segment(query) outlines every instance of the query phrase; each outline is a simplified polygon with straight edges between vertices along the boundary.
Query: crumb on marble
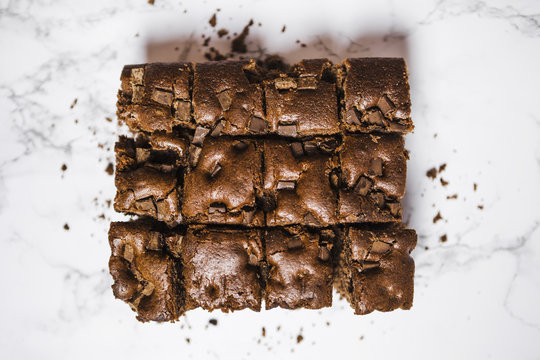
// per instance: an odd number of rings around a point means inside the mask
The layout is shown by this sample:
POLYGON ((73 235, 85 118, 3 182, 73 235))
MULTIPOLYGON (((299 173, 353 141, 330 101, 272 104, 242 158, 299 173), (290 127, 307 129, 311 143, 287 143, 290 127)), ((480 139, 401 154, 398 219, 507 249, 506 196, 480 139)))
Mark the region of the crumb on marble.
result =
POLYGON ((217 18, 215 12, 209 20, 209 24, 213 27, 215 27, 217 23, 217 18))
POLYGON ((447 242, 447 235, 445 234, 440 237, 440 242, 444 243, 447 242))
POLYGON ((452 199, 456 199, 458 198, 458 194, 452 194, 454 195, 450 195, 446 197, 447 200, 452 199))
POLYGON ((265 327, 262 327, 261 332, 262 337, 265 337, 266 335, 266 331, 265 327))
POLYGON ((426 175, 429 179, 430 177, 433 181, 436 178, 437 174, 437 169, 434 167, 432 168, 426 172, 426 175))
POLYGON ((283 34, 286 30, 286 25, 283 25, 282 29, 281 30, 281 31, 283 34))
POLYGON ((447 181, 445 181, 441 176, 440 181, 442 186, 446 186, 450 183, 447 181))
POLYGON ((439 211, 436 216, 433 219, 433 223, 437 223, 436 222, 443 219, 439 211))
POLYGON ((218 322, 218 320, 214 318, 212 318, 209 320, 209 324, 216 326, 217 326, 218 322))
POLYGON ((67 169, 67 165, 66 164, 62 164, 61 169, 64 173, 67 169))
POLYGON ((477 183, 474 183, 473 186, 473 190, 476 191, 478 186, 477 183))
POLYGON ((481 210, 485 209, 484 208, 484 206, 482 205, 478 205, 477 208, 481 210))
POLYGON ((70 229, 69 225, 67 224, 69 223, 65 223, 63 227, 65 229, 63 230, 69 231, 70 229))
POLYGON ((304 340, 304 338, 302 334, 298 334, 296 340, 297 340, 297 344, 298 344, 304 340))

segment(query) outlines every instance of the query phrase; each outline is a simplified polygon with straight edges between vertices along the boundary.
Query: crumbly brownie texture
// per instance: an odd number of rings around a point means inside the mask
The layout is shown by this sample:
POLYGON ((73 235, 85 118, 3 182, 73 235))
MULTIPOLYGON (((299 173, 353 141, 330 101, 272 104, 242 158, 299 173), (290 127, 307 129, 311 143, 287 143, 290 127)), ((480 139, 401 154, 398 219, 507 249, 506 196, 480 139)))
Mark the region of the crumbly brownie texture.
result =
POLYGON ((264 193, 268 226, 279 226, 295 224, 302 224, 314 226, 326 226, 336 223, 337 196, 331 185, 331 178, 337 166, 336 149, 340 145, 337 138, 317 138, 302 142, 293 142, 280 139, 264 140, 264 193))
POLYGON ((375 310, 386 312, 399 308, 408 309, 412 306, 414 283, 414 261, 409 255, 416 245, 417 237, 416 232, 411 229, 368 230, 351 227, 345 230, 342 240, 342 248, 335 282, 338 292, 347 299, 357 314, 367 314, 375 310))
POLYGON ((197 162, 185 176, 183 212, 190 223, 242 224, 248 226, 264 226, 264 215, 261 209, 257 207, 256 196, 261 186, 261 176, 262 162, 261 145, 259 141, 245 139, 232 141, 228 138, 222 137, 214 138, 210 137, 204 143, 197 162))
POLYGON ((184 283, 186 296, 186 309, 193 309, 199 307, 208 310, 220 309, 224 311, 233 311, 247 308, 257 311, 261 308, 262 291, 260 266, 263 261, 262 239, 260 230, 246 230, 194 227, 188 229, 187 233, 178 248, 182 259, 184 283))
POLYGON ((126 66, 121 75, 122 84, 118 96, 118 117, 136 133, 133 138, 121 136, 116 145, 115 210, 143 217, 129 223, 112 223, 109 234, 112 256, 109 264, 115 296, 129 303, 141 321, 173 321, 190 309, 233 311, 243 309, 261 310, 263 299, 266 308, 315 309, 331 306, 333 286, 348 299, 357 314, 411 307, 414 265, 409 255, 416 243, 415 231, 401 229, 401 202, 405 189, 407 155, 402 135, 412 130, 406 69, 403 59, 349 59, 335 66, 326 59, 304 60, 290 67, 258 64, 254 61, 224 61, 198 64, 182 63, 162 63, 126 66))
POLYGON ((274 79, 265 81, 266 110, 271 132, 285 137, 299 137, 309 135, 326 135, 340 132, 335 81, 332 75, 332 65, 327 59, 319 59, 315 60, 303 60, 293 68, 290 74, 281 73, 274 79))
POLYGON ((133 130, 139 130, 148 132, 161 131, 172 132, 174 126, 191 128, 195 126, 192 120, 191 97, 190 93, 192 72, 190 63, 153 63, 141 65, 129 65, 124 67, 121 77, 122 84, 118 96, 118 118, 123 121, 133 130))
POLYGON ((112 253, 109 263, 110 272, 114 281, 112 287, 115 296, 128 303, 138 315, 137 319, 141 321, 171 321, 177 319, 183 312, 183 298, 179 265, 164 249, 165 240, 162 232, 154 229, 153 225, 147 222, 137 221, 139 222, 122 223, 112 222, 109 232, 109 241, 112 253))
POLYGON ((368 132, 375 131, 405 133, 412 131, 413 125, 410 116, 410 102, 407 70, 404 60, 400 58, 358 58, 345 60, 343 67, 339 72, 343 101, 341 109, 343 122, 348 131, 368 132))
POLYGON ((268 310, 277 307, 289 309, 296 309, 300 308, 317 309, 332 306, 332 269, 331 252, 334 237, 332 230, 324 230, 322 240, 319 232, 307 230, 297 227, 292 228, 271 228, 266 231, 265 241, 266 247, 265 251, 268 268, 265 303, 268 310))
POLYGON ((369 222, 373 223, 399 221, 401 217, 401 206, 400 201, 405 192, 406 170, 406 155, 403 138, 397 134, 359 134, 357 135, 345 135, 340 153, 341 179, 339 194, 339 221, 343 223, 369 222))

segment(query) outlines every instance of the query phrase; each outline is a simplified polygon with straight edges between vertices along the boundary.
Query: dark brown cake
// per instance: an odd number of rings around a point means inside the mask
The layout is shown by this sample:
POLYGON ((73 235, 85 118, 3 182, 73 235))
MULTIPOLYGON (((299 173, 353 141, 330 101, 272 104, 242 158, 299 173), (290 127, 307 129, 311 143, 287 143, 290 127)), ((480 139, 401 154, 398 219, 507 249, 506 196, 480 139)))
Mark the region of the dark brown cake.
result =
POLYGON ((116 145, 115 210, 143 218, 125 223, 112 223, 109 233, 112 255, 109 263, 115 296, 129 303, 141 321, 174 321, 186 311, 197 308, 229 312, 244 309, 260 310, 264 299, 264 308, 315 309, 331 306, 333 286, 348 299, 357 314, 411 308, 413 293, 414 262, 409 255, 416 243, 416 232, 401 228, 401 200, 405 192, 407 153, 404 148, 403 134, 411 131, 409 88, 403 58, 347 59, 339 66, 325 59, 304 60, 290 67, 274 61, 257 63, 253 60, 200 63, 162 63, 126 66, 122 72, 118 103, 118 116, 135 133, 132 139, 122 135, 116 145))
POLYGON ((410 255, 416 244, 417 239, 416 232, 411 229, 390 229, 366 230, 362 228, 347 227, 341 240, 343 248, 341 252, 336 278, 336 287, 339 293, 347 299, 357 314, 366 314, 375 310, 382 311, 389 311, 399 308, 408 309, 412 306, 414 283, 414 262, 410 255))

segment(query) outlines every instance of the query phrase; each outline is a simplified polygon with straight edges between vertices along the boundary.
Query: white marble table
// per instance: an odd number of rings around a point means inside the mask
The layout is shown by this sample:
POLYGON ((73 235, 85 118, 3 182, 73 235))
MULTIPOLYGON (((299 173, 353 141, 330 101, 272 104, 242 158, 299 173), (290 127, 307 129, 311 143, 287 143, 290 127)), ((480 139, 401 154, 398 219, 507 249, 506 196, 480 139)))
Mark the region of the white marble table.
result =
POLYGON ((223 1, 187 2, 156 0, 153 6, 144 1, 0 0, 0 144, 0 271, 1 289, 0 358, 79 359, 113 358, 198 359, 366 358, 449 359, 540 359, 540 109, 540 1, 331 1, 331 7, 324 1, 223 1), (114 196, 113 178, 103 170, 114 157, 111 149, 118 134, 123 132, 114 119, 119 73, 124 64, 150 61, 203 60, 202 34, 213 36, 210 45, 226 52, 230 41, 218 37, 207 21, 218 7, 216 29, 225 28, 238 33, 252 17, 255 22, 248 38, 249 56, 277 52, 290 62, 306 57, 328 57, 334 61, 357 56, 403 56, 408 60, 416 131, 405 140, 410 156, 404 219, 419 232, 419 245, 413 253, 417 267, 414 309, 357 317, 336 295, 333 308, 320 311, 270 311, 227 314, 193 311, 175 324, 139 324, 127 305, 113 298, 107 266, 109 251, 106 235, 109 219, 122 219, 106 203, 114 196), (447 163, 441 175, 448 185, 426 178, 427 169, 447 163), (433 223, 433 217, 440 211, 443 220, 433 223), (218 320, 217 326, 207 324, 210 317, 218 320))

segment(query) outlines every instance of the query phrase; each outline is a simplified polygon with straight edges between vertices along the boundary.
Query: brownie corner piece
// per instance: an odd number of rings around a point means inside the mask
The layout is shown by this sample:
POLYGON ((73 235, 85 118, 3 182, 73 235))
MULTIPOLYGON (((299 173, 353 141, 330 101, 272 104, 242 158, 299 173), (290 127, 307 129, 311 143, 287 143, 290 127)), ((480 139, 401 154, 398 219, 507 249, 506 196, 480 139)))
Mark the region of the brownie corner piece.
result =
POLYGON ((112 287, 115 297, 127 302, 137 314, 137 319, 143 322, 150 321, 175 321, 184 311, 183 289, 180 282, 180 265, 165 250, 165 235, 151 223, 146 221, 137 221, 135 222, 112 222, 109 231, 109 242, 112 252, 109 263, 109 269, 114 281, 112 287))
POLYGON ((368 132, 375 131, 405 133, 412 131, 414 127, 410 117, 410 100, 407 68, 403 58, 349 58, 344 61, 342 89, 343 103, 341 115, 344 127, 350 132, 368 132))
POLYGON ((369 222, 373 223, 392 222, 401 221, 401 200, 405 193, 406 173, 406 162, 407 158, 404 147, 403 137, 398 134, 379 134, 349 134, 343 136, 343 143, 340 153, 341 175, 338 204, 338 217, 340 223, 369 222))
POLYGON ((334 242, 322 241, 319 231, 296 228, 267 228, 265 237, 266 249, 267 272, 265 298, 266 310, 278 307, 289 309, 305 308, 310 309, 317 309, 332 306, 332 282, 333 276, 331 250, 334 242))
POLYGON ((180 251, 183 267, 183 273, 186 295, 186 309, 202 308, 210 311, 218 309, 224 312, 246 309, 260 311, 261 305, 262 291, 261 265, 263 261, 263 254, 260 230, 252 229, 242 230, 200 226, 190 226, 180 246, 180 251))
POLYGON ((375 310, 385 312, 397 309, 410 309, 413 301, 414 285, 414 260, 410 257, 410 253, 416 245, 417 237, 415 230, 394 228, 371 230, 352 227, 347 227, 341 240, 343 245, 336 274, 336 287, 339 293, 347 299, 357 314, 367 314, 375 310))
POLYGON ((261 186, 262 157, 260 141, 252 139, 233 139, 226 137, 210 137, 205 138, 202 147, 195 147, 199 152, 196 159, 192 158, 190 169, 185 176, 182 212, 190 223, 209 224, 233 224, 250 226, 264 226, 264 214, 257 201, 261 186))
POLYGON ((268 226, 282 226, 302 224, 307 226, 324 227, 337 223, 337 192, 333 185, 333 178, 337 168, 337 149, 339 145, 339 139, 332 137, 324 137, 300 141, 291 141, 284 139, 264 139, 264 179, 263 190, 265 198, 270 205, 266 209, 266 220, 268 226))
POLYGON ((326 59, 314 59, 310 60, 303 60, 291 67, 288 72, 281 72, 276 78, 264 81, 267 117, 271 132, 286 137, 298 137, 314 135, 329 135, 340 132, 337 102, 336 84, 333 77, 327 75, 332 67, 331 63, 326 59))
POLYGON ((268 132, 268 127, 263 104, 263 91, 260 83, 261 72, 254 60, 244 61, 223 61, 194 64, 193 93, 193 113, 196 124, 209 130, 227 135, 253 135, 264 134, 268 132))
POLYGON ((127 124, 129 128, 135 131, 141 130, 148 132, 161 131, 172 132, 174 126, 193 128, 193 123, 191 113, 190 85, 192 74, 190 63, 150 63, 141 65, 128 65, 124 67, 121 76, 121 88, 118 94, 117 111, 118 118, 127 124))

